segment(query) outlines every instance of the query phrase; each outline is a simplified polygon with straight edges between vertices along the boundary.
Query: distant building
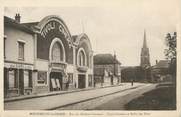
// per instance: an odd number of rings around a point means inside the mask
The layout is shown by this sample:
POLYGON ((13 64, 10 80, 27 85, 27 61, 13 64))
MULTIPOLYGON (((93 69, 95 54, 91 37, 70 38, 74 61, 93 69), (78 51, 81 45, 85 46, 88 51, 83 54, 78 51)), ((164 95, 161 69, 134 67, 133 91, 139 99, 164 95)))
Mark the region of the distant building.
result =
POLYGON ((60 17, 53 15, 47 16, 39 22, 35 22, 21 23, 20 20, 21 16, 16 13, 15 20, 11 18, 5 16, 4 19, 4 93, 5 97, 9 97, 42 93, 57 91, 72 89, 77 88, 85 88, 93 86, 93 53, 90 41, 87 35, 83 33, 83 34, 71 36, 68 28, 65 23, 60 17))
POLYGON ((168 60, 160 60, 159 63, 156 59, 156 65, 152 66, 152 71, 151 69, 152 73, 152 79, 154 82, 163 81, 171 81, 171 77, 169 68, 170 64, 170 61, 168 60))
POLYGON ((121 72, 120 68, 121 64, 117 59, 115 54, 114 56, 110 54, 98 54, 94 56, 94 77, 95 83, 103 85, 110 85, 119 83, 121 80, 121 72))

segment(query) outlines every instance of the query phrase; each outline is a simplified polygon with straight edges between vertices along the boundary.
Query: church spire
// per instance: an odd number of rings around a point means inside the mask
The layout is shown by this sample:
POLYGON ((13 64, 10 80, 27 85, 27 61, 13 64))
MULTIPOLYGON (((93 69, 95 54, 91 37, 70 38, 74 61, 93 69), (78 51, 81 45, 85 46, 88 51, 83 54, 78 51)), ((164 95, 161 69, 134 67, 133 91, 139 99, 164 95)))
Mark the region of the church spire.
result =
POLYGON ((150 62, 149 49, 147 45, 146 36, 146 32, 144 29, 144 35, 143 39, 144 37, 143 42, 143 46, 141 52, 141 61, 140 65, 143 67, 148 66, 150 66, 150 62))
POLYGON ((146 37, 146 32, 144 28, 144 37, 143 44, 143 48, 147 48, 147 44, 146 37))

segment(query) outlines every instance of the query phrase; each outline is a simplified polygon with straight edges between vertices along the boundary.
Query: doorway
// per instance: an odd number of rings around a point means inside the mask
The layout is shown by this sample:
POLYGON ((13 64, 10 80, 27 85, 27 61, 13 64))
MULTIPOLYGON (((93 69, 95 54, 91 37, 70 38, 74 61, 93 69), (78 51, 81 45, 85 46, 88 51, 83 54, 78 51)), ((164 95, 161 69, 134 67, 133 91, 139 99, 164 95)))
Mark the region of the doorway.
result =
POLYGON ((62 90, 62 73, 60 72, 51 72, 50 75, 50 91, 58 91, 62 90))
POLYGON ((85 88, 86 81, 85 78, 86 80, 85 76, 86 75, 84 75, 80 74, 82 75, 78 75, 78 88, 85 88))

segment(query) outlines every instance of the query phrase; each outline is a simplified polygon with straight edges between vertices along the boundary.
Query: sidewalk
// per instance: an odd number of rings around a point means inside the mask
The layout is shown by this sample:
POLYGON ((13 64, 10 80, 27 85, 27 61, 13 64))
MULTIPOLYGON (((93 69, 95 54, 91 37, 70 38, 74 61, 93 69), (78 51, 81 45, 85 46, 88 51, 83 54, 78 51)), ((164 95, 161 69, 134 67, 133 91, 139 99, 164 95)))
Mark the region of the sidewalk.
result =
POLYGON ((61 91, 55 91, 46 93, 34 94, 28 95, 24 95, 16 97, 5 98, 4 101, 5 102, 9 102, 22 100, 27 99, 38 98, 47 96, 60 95, 68 93, 80 92, 81 91, 93 90, 101 88, 105 88, 119 86, 127 85, 127 83, 123 83, 115 85, 111 85, 101 86, 101 85, 99 86, 86 88, 80 89, 67 90, 61 91))
POLYGON ((60 95, 57 94, 57 95, 46 96, 37 98, 26 99, 17 101, 7 102, 4 103, 4 109, 7 110, 47 110, 59 107, 76 103, 83 101, 92 99, 103 96, 111 94, 118 92, 127 90, 138 87, 147 85, 148 84, 136 83, 135 82, 134 86, 131 86, 129 82, 128 84, 118 86, 103 88, 97 88, 93 90, 88 90, 76 92, 69 93, 65 93, 60 95))

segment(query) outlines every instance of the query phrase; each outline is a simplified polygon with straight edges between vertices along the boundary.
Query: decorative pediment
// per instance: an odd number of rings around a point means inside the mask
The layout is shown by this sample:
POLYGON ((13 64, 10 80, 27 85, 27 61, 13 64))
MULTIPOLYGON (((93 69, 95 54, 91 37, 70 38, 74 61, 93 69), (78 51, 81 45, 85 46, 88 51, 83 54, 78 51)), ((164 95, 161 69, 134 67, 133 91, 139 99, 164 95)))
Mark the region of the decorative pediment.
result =
POLYGON ((86 43, 90 49, 91 51, 92 49, 91 44, 89 39, 87 35, 84 33, 83 33, 79 35, 76 35, 73 43, 75 47, 78 47, 83 39, 84 41, 85 39, 86 43))

